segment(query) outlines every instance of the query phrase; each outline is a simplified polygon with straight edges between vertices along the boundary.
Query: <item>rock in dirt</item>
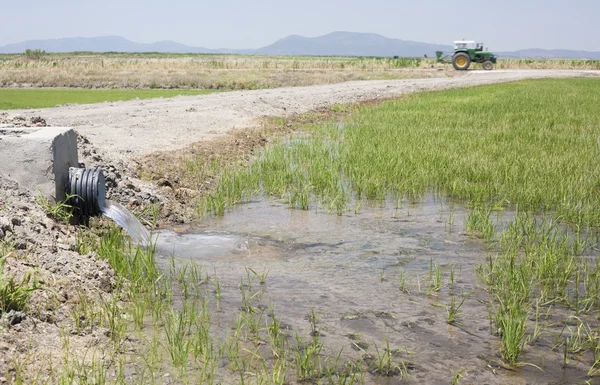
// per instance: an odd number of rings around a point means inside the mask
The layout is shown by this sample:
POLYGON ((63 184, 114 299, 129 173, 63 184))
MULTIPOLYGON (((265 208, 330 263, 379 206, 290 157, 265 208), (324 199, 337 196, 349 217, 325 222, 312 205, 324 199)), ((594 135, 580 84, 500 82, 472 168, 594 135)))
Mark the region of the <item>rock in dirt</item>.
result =
POLYGON ((12 228, 11 223, 8 219, 4 217, 0 217, 0 230, 2 230, 4 232, 11 231, 12 228))
POLYGON ((46 120, 39 116, 23 117, 25 116, 17 115, 11 116, 7 113, 0 113, 0 124, 18 127, 43 127, 47 126, 46 120))
POLYGON ((173 186, 173 184, 168 180, 164 178, 162 178, 157 181, 157 185, 161 187, 168 187, 172 188, 173 186))
POLYGON ((25 313, 18 311, 12 310, 7 313, 5 317, 9 325, 13 326, 18 324, 22 322, 26 317, 25 313))
POLYGON ((175 195, 178 200, 183 201, 187 201, 192 200, 198 196, 198 191, 187 188, 180 188, 175 191, 175 195))

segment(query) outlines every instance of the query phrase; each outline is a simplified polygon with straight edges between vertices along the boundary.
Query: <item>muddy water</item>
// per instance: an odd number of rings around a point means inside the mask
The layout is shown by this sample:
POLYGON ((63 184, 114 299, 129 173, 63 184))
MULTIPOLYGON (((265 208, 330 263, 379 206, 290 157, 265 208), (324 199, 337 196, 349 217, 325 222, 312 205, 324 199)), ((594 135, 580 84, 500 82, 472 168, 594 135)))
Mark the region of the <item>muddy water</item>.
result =
MULTIPOLYGON (((223 336, 231 328, 241 306, 240 279, 247 277, 249 267, 258 273, 268 272, 261 304, 274 308, 275 315, 285 324, 291 341, 296 333, 310 339, 309 313, 314 309, 326 354, 335 355, 342 349, 342 358, 349 360, 368 354, 374 355, 388 343, 390 348, 398 351, 395 360, 406 363, 411 383, 449 383, 457 372, 464 370, 460 383, 484 384, 561 383, 583 382, 589 365, 585 362, 572 362, 571 367, 562 368, 562 354, 543 346, 538 353, 535 347, 526 353, 525 360, 539 366, 542 370, 527 366, 515 371, 501 368, 498 338, 491 333, 488 309, 488 294, 477 284, 475 270, 491 252, 482 242, 464 233, 465 209, 455 204, 448 204, 429 198, 423 203, 403 205, 400 209, 363 206, 359 214, 338 216, 316 211, 290 210, 284 203, 261 201, 239 206, 222 218, 211 218, 187 228, 160 232, 158 244, 161 263, 166 269, 172 256, 180 266, 191 260, 201 265, 224 284, 219 308, 213 315, 215 331, 223 336), (447 322, 447 306, 453 296, 464 303, 460 309, 459 324, 451 327, 447 322), (430 291, 436 264, 440 266, 443 287, 438 291, 430 291), (454 285, 449 279, 454 270, 454 285), (402 276, 406 277, 402 291, 402 276)), ((368 374, 367 383, 401 383, 398 377, 378 377, 368 374)))

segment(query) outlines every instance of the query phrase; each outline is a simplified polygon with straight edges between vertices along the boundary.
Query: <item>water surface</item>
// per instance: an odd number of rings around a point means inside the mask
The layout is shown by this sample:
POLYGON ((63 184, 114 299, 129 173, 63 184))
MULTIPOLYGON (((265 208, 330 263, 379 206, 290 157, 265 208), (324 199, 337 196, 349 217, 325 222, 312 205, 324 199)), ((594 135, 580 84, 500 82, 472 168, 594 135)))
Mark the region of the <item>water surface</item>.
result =
MULTIPOLYGON (((465 209, 459 205, 444 202, 428 197, 423 203, 402 205, 399 209, 363 206, 359 214, 332 215, 319 211, 292 210, 280 202, 264 200, 238 206, 222 218, 208 218, 204 222, 171 231, 160 231, 158 242, 159 263, 167 270, 172 256, 179 267, 190 261, 202 264, 212 277, 218 277, 223 284, 220 306, 213 316, 214 332, 223 336, 232 326, 241 306, 240 281, 248 275, 248 267, 259 273, 268 272, 262 303, 273 310, 288 328, 290 337, 297 331, 302 336, 310 336, 309 314, 313 308, 319 317, 319 327, 327 354, 334 355, 342 349, 344 359, 354 359, 362 354, 373 353, 387 343, 394 349, 409 352, 402 359, 410 363, 409 377, 416 383, 449 383, 456 372, 466 369, 463 383, 492 384, 548 383, 558 378, 579 382, 586 379, 587 363, 573 362, 571 367, 561 368, 562 354, 546 348, 525 353, 525 358, 544 370, 525 367, 516 371, 504 370, 501 365, 498 336, 493 335, 489 319, 489 296, 477 282, 476 269, 493 252, 480 240, 464 233, 465 209), (460 310, 459 325, 452 326, 447 323, 447 307, 453 296, 460 301, 467 298, 460 310), (442 287, 438 292, 430 290, 436 266, 440 268, 442 287), (451 283, 451 270, 455 279, 451 283), (357 349, 357 343, 365 350, 357 349)), ((384 383, 395 384, 399 379, 387 378, 384 383)), ((370 379, 381 384, 382 378, 370 379)))

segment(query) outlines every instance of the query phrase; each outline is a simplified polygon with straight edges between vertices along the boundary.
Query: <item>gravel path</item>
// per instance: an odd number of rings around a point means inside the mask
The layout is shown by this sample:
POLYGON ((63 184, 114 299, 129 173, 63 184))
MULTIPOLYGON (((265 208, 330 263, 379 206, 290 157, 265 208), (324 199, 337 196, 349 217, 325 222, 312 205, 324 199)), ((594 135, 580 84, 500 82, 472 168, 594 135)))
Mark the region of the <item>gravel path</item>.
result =
POLYGON ((45 109, 10 111, 8 113, 29 116, 41 115, 51 126, 72 126, 110 156, 122 160, 160 150, 174 150, 196 141, 211 139, 232 129, 256 125, 256 118, 267 116, 282 116, 309 111, 324 106, 393 97, 407 93, 428 90, 437 90, 520 80, 530 78, 600 77, 600 71, 550 70, 495 70, 490 72, 480 71, 471 71, 463 75, 449 78, 439 78, 351 82, 329 85, 232 92, 195 96, 184 96, 165 99, 137 100, 121 102, 108 102, 91 105, 74 105, 45 109))

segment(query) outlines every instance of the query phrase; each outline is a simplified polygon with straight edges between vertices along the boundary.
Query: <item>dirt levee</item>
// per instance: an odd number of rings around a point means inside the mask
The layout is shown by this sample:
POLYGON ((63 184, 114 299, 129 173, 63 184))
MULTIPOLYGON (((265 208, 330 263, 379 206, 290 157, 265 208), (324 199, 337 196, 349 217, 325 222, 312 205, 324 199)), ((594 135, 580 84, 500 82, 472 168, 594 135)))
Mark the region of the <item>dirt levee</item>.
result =
POLYGON ((123 160, 160 150, 171 150, 183 147, 192 142, 214 138, 234 128, 251 127, 256 124, 256 118, 267 116, 286 116, 332 105, 388 98, 411 92, 480 85, 532 78, 600 76, 600 71, 560 70, 526 70, 500 71, 471 71, 461 76, 445 78, 348 82, 339 84, 249 91, 240 91, 208 95, 179 97, 168 99, 138 100, 123 102, 106 102, 101 104, 65 106, 48 109, 10 111, 26 117, 42 115, 51 126, 71 126, 97 146, 106 151, 111 158, 123 160))

